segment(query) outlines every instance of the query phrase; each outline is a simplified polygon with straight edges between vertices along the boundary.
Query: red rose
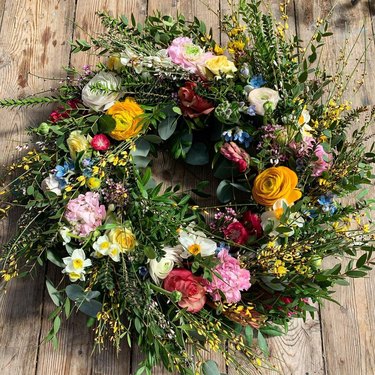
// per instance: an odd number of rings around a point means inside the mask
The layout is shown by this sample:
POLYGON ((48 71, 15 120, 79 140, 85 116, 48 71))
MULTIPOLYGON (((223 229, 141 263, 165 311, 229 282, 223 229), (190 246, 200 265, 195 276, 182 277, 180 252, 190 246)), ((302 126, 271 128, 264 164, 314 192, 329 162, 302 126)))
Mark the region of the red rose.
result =
POLYGON ((107 136, 103 134, 96 134, 92 139, 90 144, 94 150, 101 151, 106 151, 110 146, 110 142, 107 136))
POLYGON ((73 100, 68 100, 66 104, 71 108, 69 109, 65 109, 67 108, 61 107, 57 108, 57 110, 53 111, 50 115, 49 120, 54 123, 69 117, 69 112, 70 114, 71 109, 76 109, 78 105, 79 101, 78 99, 71 99, 73 100))
POLYGON ((186 82, 184 86, 179 89, 178 93, 178 97, 180 100, 180 106, 182 110, 184 116, 187 116, 191 118, 195 118, 200 116, 204 114, 206 115, 215 109, 214 108, 213 103, 195 93, 194 88, 198 85, 193 82, 186 82))
POLYGON ((245 212, 242 218, 242 221, 247 230, 250 236, 251 235, 256 235, 257 239, 261 237, 263 232, 261 224, 261 220, 259 216, 260 215, 255 214, 250 211, 246 211, 248 212, 245 212))
POLYGON ((238 244, 245 244, 249 238, 249 234, 243 224, 239 222, 232 222, 232 223, 228 225, 228 227, 223 230, 226 239, 232 240, 234 242, 238 244))
POLYGON ((188 312, 195 313, 202 309, 206 302, 206 291, 203 285, 204 281, 201 277, 194 276, 190 270, 182 269, 173 269, 164 281, 163 285, 164 289, 171 292, 175 291, 179 291, 182 295, 182 297, 178 304, 182 308, 186 308, 188 312))

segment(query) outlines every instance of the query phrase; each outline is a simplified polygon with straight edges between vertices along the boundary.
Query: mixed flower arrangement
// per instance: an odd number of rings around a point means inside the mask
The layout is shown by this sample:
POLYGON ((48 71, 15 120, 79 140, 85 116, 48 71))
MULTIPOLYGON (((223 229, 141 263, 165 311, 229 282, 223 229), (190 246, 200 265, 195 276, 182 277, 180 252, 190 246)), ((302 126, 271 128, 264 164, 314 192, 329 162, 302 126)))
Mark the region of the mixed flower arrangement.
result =
POLYGON ((215 362, 202 360, 205 347, 222 353, 228 365, 234 366, 240 374, 246 374, 249 363, 256 367, 262 366, 259 351, 252 346, 254 333, 260 350, 267 354, 266 336, 282 335, 290 319, 314 315, 317 301, 332 300, 332 285, 346 285, 346 277, 364 277, 373 264, 374 237, 369 211, 374 200, 367 200, 362 185, 372 183, 373 146, 366 151, 365 144, 375 113, 372 109, 353 133, 350 128, 368 108, 353 109, 343 98, 347 82, 346 70, 348 62, 345 56, 339 59, 337 72, 330 75, 319 62, 319 55, 329 34, 327 22, 319 20, 310 43, 304 49, 297 37, 287 38, 286 1, 281 6, 282 22, 276 21, 271 14, 262 13, 257 0, 241 1, 221 22, 229 40, 222 46, 217 44, 203 22, 196 18, 190 23, 181 14, 176 18, 154 14, 140 24, 125 17, 114 18, 104 13, 98 14, 108 31, 90 41, 78 40, 72 43, 73 52, 93 50, 103 59, 94 70, 86 65, 81 73, 69 66, 67 80, 50 96, 0 101, 2 107, 58 102, 59 106, 51 114, 48 120, 29 130, 35 139, 21 160, 8 168, 1 192, 0 212, 5 218, 12 207, 23 207, 17 235, 2 247, 0 262, 3 282, 29 274, 37 264, 52 263, 61 269, 62 280, 47 280, 47 289, 57 308, 50 317, 54 324, 46 339, 55 343, 62 316, 71 317, 75 308, 88 315, 95 332, 95 344, 102 346, 107 338, 118 348, 122 339, 131 344, 133 337, 146 355, 136 374, 151 374, 152 367, 160 362, 169 370, 184 374, 220 374, 215 362), (155 182, 149 165, 160 152, 194 166, 209 165, 217 184, 217 196, 221 205, 202 207, 207 181, 200 181, 189 191, 155 182), (334 267, 324 267, 322 260, 327 257, 351 258, 348 262, 338 261, 334 267), (354 204, 344 204, 341 198, 357 191, 354 204))

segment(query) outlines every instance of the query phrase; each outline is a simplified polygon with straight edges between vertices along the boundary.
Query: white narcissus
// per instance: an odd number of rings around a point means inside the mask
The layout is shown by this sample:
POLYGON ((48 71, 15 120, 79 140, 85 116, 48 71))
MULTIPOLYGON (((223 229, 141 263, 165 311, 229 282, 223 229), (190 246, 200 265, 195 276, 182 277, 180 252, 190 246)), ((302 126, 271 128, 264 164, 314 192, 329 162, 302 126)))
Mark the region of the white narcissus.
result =
POLYGON ((217 247, 216 242, 208 238, 207 238, 206 234, 201 231, 194 231, 192 225, 190 225, 185 229, 180 230, 179 237, 179 241, 182 246, 184 251, 181 253, 181 257, 185 259, 193 255, 195 256, 199 254, 203 257, 209 256, 215 254, 217 247))
POLYGON ((166 252, 159 262, 155 259, 151 259, 148 264, 149 272, 151 277, 156 284, 160 284, 160 281, 165 279, 173 269, 176 263, 180 263, 181 259, 180 253, 181 254, 183 250, 181 246, 171 247, 166 246, 162 249, 166 252))
POLYGON ((48 174, 50 175, 44 179, 41 184, 41 187, 44 192, 52 192, 58 196, 59 196, 63 193, 62 192, 59 186, 59 182, 57 178, 52 174, 48 174))
POLYGON ((250 105, 254 107, 255 113, 259 115, 264 116, 265 112, 265 107, 264 109, 265 104, 269 104, 273 110, 276 108, 277 104, 280 99, 278 92, 269 88, 261 87, 263 88, 257 88, 251 91, 248 95, 248 101, 250 105))
POLYGON ((81 248, 75 249, 72 253, 70 257, 63 258, 63 262, 66 266, 62 272, 68 274, 70 281, 74 282, 78 280, 85 281, 85 268, 91 266, 92 264, 91 260, 86 258, 85 252, 81 248))
POLYGON ((120 259, 120 254, 121 250, 119 245, 116 243, 111 242, 107 235, 103 235, 103 236, 98 237, 96 241, 94 242, 92 246, 95 251, 90 255, 94 256, 96 258, 101 258, 104 256, 109 256, 113 261, 118 262, 120 259))
POLYGON ((96 111, 105 111, 113 105, 115 101, 119 99, 121 93, 119 92, 121 84, 121 79, 112 72, 104 72, 102 71, 97 74, 86 84, 82 90, 82 100, 84 105, 96 111))

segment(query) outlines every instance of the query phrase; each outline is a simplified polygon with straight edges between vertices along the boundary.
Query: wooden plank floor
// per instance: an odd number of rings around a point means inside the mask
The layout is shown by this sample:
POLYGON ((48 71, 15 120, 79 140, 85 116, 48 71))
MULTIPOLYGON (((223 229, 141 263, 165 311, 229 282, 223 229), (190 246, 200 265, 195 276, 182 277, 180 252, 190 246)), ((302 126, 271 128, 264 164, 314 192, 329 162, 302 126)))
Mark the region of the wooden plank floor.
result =
MULTIPOLYGON (((133 12, 140 21, 155 8, 174 15, 178 10, 191 19, 196 14, 214 28, 216 39, 220 37, 219 22, 208 9, 226 9, 226 0, 146 0, 0 0, 0 97, 20 97, 55 87, 59 78, 63 76, 61 68, 71 62, 78 67, 96 61, 92 55, 70 55, 67 39, 84 37, 84 30, 91 34, 101 31, 94 11, 106 9, 114 14, 129 14, 133 12), (45 80, 36 76, 56 78, 56 81, 45 80)), ((48 315, 53 308, 45 289, 45 271, 41 270, 37 277, 12 282, 5 295, 0 298, 0 375, 79 375, 83 374, 120 375, 132 374, 140 357, 136 348, 129 349, 125 345, 118 358, 110 348, 99 354, 92 355, 92 334, 85 326, 85 318, 80 315, 63 325, 59 347, 56 351, 48 344, 42 344, 42 340, 49 328, 48 315)), ((292 322, 288 336, 269 340, 274 363, 282 375, 374 375, 375 368, 375 271, 369 278, 352 282, 350 287, 339 287, 335 295, 342 305, 326 303, 315 320, 292 322)), ((311 34, 316 18, 325 16, 336 2, 333 14, 333 30, 335 34, 324 52, 324 60, 328 66, 334 67, 339 49, 347 37, 351 43, 360 32, 359 42, 350 57, 350 64, 354 65, 369 37, 374 37, 375 0, 359 0, 356 6, 352 6, 350 0, 290 0, 290 27, 305 39, 311 34)), ((0 110, 0 164, 9 164, 18 154, 15 147, 27 141, 24 131, 25 127, 44 119, 51 109, 0 110)), ((374 44, 370 43, 368 54, 368 71, 367 82, 354 99, 349 96, 355 105, 375 104, 375 77, 374 44)), ((156 171, 163 179, 183 182, 186 186, 193 180, 195 172, 178 170, 174 161, 160 161, 156 171)), ((5 241, 14 232, 16 215, 7 223, 1 223, 1 242, 5 241)), ((225 373, 225 367, 221 358, 213 356, 225 373)), ((53 270, 45 270, 49 277, 54 278, 53 270)), ((278 0, 272 0, 273 8, 277 9, 278 0)), ((163 370, 156 370, 154 374, 164 374, 163 370)), ((271 373, 263 370, 262 375, 271 373)), ((229 369, 228 374, 235 373, 229 369)))

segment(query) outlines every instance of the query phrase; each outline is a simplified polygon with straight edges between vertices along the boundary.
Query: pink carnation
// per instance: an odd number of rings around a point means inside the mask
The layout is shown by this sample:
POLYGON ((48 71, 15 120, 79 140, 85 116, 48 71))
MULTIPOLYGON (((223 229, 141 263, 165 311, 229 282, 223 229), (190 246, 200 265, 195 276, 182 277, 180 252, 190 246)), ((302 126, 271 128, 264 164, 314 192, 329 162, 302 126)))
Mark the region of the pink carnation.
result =
POLYGON ((213 57, 213 54, 209 52, 204 52, 204 50, 197 45, 194 44, 190 38, 186 37, 178 37, 173 40, 171 45, 168 47, 167 52, 169 56, 174 63, 191 72, 195 74, 199 72, 199 66, 203 65, 207 59, 213 57))
POLYGON ((322 175, 322 173, 330 168, 332 159, 332 154, 325 152, 322 145, 319 145, 315 148, 314 152, 315 156, 319 159, 313 162, 313 171, 312 176, 317 177, 322 175))
POLYGON ((224 249, 219 252, 218 257, 220 261, 219 265, 215 267, 212 282, 208 283, 207 288, 207 292, 211 294, 212 300, 217 301, 221 300, 220 290, 225 295, 227 303, 235 303, 241 300, 241 295, 240 291, 249 289, 251 285, 250 282, 250 272, 247 270, 240 267, 238 260, 229 255, 229 250, 224 249), (219 274, 221 278, 217 277, 215 273, 219 274))
POLYGON ((105 205, 99 205, 99 194, 94 192, 86 192, 86 194, 80 194, 77 198, 70 200, 66 208, 65 217, 72 226, 75 233, 83 237, 87 235, 101 225, 106 215, 105 205))

